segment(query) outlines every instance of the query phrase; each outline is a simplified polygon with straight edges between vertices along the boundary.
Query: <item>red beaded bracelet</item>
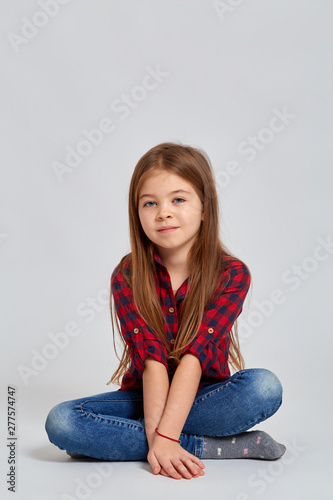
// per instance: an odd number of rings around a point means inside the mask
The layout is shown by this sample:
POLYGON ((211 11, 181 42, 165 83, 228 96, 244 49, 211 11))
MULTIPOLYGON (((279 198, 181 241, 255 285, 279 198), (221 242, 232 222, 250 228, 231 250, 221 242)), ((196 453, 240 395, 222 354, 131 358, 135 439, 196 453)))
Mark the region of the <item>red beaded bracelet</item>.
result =
POLYGON ((178 440, 172 438, 159 433, 157 430, 158 428, 157 429, 156 427, 155 432, 162 437, 166 438, 173 441, 180 443, 182 441, 178 440))

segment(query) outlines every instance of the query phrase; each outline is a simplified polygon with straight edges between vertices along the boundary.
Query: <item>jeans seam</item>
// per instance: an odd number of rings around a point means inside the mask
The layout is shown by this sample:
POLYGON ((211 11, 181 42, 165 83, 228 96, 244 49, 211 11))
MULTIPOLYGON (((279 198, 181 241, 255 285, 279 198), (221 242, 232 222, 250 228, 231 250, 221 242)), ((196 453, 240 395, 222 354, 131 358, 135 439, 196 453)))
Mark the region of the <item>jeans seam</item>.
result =
MULTIPOLYGON (((130 426, 138 427, 139 428, 144 429, 144 425, 138 425, 134 423, 125 422, 121 420, 117 420, 116 418, 109 418, 92 413, 83 410, 82 405, 88 402, 95 401, 93 400, 88 400, 80 403, 79 405, 81 413, 85 415, 86 416, 90 416, 94 418, 97 418, 111 422, 116 422, 130 426)), ((104 401, 112 401, 110 400, 101 400, 104 401)), ((115 401, 119 401, 117 400, 112 400, 115 401)), ((132 401, 134 400, 129 400, 132 401)))
POLYGON ((192 404, 196 404, 199 402, 203 400, 207 397, 210 396, 215 393, 218 392, 224 388, 229 384, 234 382, 234 380, 238 378, 242 373, 242 371, 235 373, 234 375, 219 387, 210 391, 199 398, 194 400, 194 403, 192 404))
POLYGON ((202 458, 203 452, 203 442, 204 438, 202 436, 196 435, 195 436, 196 447, 195 450, 195 456, 196 456, 200 459, 202 458), (203 441, 200 441, 201 440, 203 441))

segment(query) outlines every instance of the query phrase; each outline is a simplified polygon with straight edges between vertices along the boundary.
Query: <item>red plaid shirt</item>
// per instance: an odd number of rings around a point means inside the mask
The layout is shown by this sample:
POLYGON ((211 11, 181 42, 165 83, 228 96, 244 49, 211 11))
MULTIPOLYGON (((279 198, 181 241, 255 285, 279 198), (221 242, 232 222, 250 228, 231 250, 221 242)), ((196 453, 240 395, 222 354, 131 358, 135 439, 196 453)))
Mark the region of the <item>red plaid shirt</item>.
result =
MULTIPOLYGON (((191 353, 200 360, 202 373, 197 392, 204 386, 224 381, 230 377, 228 362, 228 356, 230 339, 229 334, 236 319, 242 311, 243 304, 250 285, 250 273, 244 262, 226 255, 226 267, 221 277, 220 285, 230 272, 229 280, 223 292, 216 295, 205 310, 199 330, 195 338, 184 350, 182 354, 191 353)), ((111 290, 115 301, 116 311, 120 322, 122 335, 129 348, 131 363, 127 372, 123 375, 120 390, 133 390, 142 389, 142 376, 145 360, 150 357, 164 364, 168 371, 170 383, 176 368, 172 360, 167 360, 167 353, 166 348, 154 332, 140 316, 133 300, 132 291, 121 274, 118 263, 112 274, 111 281, 111 290)), ((174 294, 169 274, 159 255, 155 251, 154 256, 157 272, 155 276, 156 292, 160 298, 165 320, 164 326, 170 346, 174 343, 178 328, 178 311, 187 290, 188 278, 174 294)), ((126 274, 128 268, 124 263, 126 274)))

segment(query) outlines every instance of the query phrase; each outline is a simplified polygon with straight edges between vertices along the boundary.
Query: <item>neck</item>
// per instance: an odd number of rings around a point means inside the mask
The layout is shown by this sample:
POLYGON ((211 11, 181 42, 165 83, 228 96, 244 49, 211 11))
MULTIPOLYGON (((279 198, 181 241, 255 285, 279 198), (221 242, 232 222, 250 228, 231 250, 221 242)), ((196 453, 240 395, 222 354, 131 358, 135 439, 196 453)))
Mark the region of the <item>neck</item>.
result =
POLYGON ((173 252, 168 249, 158 248, 158 251, 164 264, 167 268, 169 272, 181 274, 185 274, 188 272, 187 253, 188 253, 186 249, 180 252, 173 252))

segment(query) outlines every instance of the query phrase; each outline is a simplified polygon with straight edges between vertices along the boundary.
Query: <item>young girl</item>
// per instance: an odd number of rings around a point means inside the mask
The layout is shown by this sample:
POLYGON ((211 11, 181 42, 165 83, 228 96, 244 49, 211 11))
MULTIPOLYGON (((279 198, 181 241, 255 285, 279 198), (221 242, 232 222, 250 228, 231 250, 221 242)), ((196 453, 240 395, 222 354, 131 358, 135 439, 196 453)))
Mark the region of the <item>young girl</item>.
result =
POLYGON ((110 301, 112 327, 114 335, 114 308, 120 323, 116 323, 124 349, 120 363, 109 382, 121 385, 118 390, 62 403, 54 407, 47 417, 46 428, 50 441, 74 457, 91 457, 111 461, 148 460, 154 473, 177 479, 204 476, 202 459, 223 459, 242 458, 274 460, 282 456, 286 449, 263 431, 246 431, 276 413, 282 402, 282 387, 277 377, 267 369, 244 369, 244 362, 240 352, 236 328, 232 329, 242 309, 250 284, 250 273, 246 265, 228 251, 219 239, 219 213, 217 193, 210 161, 203 151, 187 146, 171 143, 163 143, 149 150, 139 161, 132 176, 129 193, 129 219, 131 252, 123 257, 112 273, 110 301), (229 365, 236 371, 231 376, 229 365))

